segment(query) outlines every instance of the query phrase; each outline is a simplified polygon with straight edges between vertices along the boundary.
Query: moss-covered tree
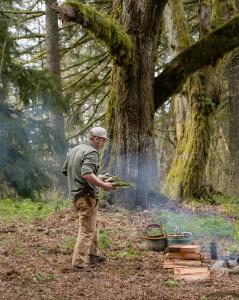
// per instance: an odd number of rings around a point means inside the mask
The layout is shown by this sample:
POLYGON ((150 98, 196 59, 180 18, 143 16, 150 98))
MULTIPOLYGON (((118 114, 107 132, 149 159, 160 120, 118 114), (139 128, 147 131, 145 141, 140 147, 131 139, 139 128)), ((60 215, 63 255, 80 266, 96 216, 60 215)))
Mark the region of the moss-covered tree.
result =
POLYGON ((231 194, 238 194, 239 192, 238 188, 239 184, 239 172, 238 168, 239 158, 239 151, 238 153, 239 145, 239 86, 238 82, 239 78, 239 59, 238 52, 239 54, 238 48, 233 54, 229 63, 227 73, 228 73, 229 91, 229 110, 230 114, 229 123, 229 136, 228 140, 230 155, 229 161, 230 161, 229 165, 230 171, 230 180, 227 184, 227 191, 231 194))
POLYGON ((146 208, 148 204, 148 193, 156 176, 156 167, 154 151, 153 124, 155 110, 170 97, 181 89, 187 78, 199 69, 214 62, 219 58, 239 45, 239 39, 236 35, 239 25, 239 20, 238 16, 209 34, 174 58, 156 78, 154 73, 155 69, 155 60, 157 47, 162 27, 162 16, 167 0, 144 0, 140 1, 130 0, 121 1, 117 0, 113 2, 114 13, 111 18, 98 12, 88 5, 84 5, 81 1, 73 0, 68 0, 57 9, 65 21, 71 21, 81 24, 83 28, 94 33, 96 38, 105 42, 114 61, 112 76, 112 83, 111 100, 109 104, 109 125, 112 143, 109 147, 112 168, 120 175, 127 179, 135 182, 136 186, 135 191, 127 191, 124 195, 129 207, 141 206, 146 208))
MULTIPOLYGON (((180 126, 180 134, 178 134, 178 142, 175 155, 174 160, 167 178, 165 189, 172 198, 177 198, 203 197, 207 196, 207 185, 205 179, 205 170, 210 149, 209 147, 212 129, 210 125, 220 101, 220 94, 223 89, 223 72, 228 57, 224 57, 224 59, 219 61, 213 66, 206 67, 202 69, 191 78, 182 97, 186 98, 186 103, 188 107, 187 114, 184 112, 183 126, 180 126)), ((200 11, 200 34, 204 36, 210 30, 210 26, 216 28, 221 24, 222 19, 225 21, 232 16, 233 10, 232 11, 234 0, 230 2, 214 1, 212 8, 212 17, 211 10, 210 1, 203 1, 200 11), (218 19, 221 23, 216 23, 218 19)), ((183 101, 181 100, 179 105, 176 108, 176 117, 182 110, 183 101)), ((179 38, 183 32, 178 31, 179 38)), ((175 26, 176 30, 180 27, 175 26)))

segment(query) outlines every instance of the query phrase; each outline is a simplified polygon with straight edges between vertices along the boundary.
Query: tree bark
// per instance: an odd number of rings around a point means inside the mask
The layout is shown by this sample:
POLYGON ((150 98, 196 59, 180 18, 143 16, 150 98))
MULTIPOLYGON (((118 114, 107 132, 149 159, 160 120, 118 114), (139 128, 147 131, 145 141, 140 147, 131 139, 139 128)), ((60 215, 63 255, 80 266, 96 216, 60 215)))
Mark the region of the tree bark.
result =
MULTIPOLYGON (((165 23, 166 33, 170 55, 173 59, 178 55, 184 50, 189 47, 190 43, 190 37, 187 25, 185 13, 182 0, 177 1, 169 0, 164 12, 165 23), (177 14, 174 12, 177 11, 177 14)), ((179 140, 182 133, 184 129, 184 124, 189 115, 190 112, 188 100, 188 86, 186 82, 181 93, 172 97, 173 105, 174 109, 175 123, 177 140, 179 140)))
POLYGON ((198 187, 201 185, 207 159, 210 138, 208 118, 207 115, 203 115, 199 106, 195 102, 191 116, 191 119, 186 122, 184 133, 182 134, 177 146, 174 160, 167 178, 165 191, 174 199, 183 199, 196 196, 196 192, 198 192, 198 187))
MULTIPOLYGON (((233 117, 232 117, 236 110, 231 111, 231 106, 236 99, 232 95, 233 88, 231 84, 232 77, 225 76, 228 72, 228 63, 231 64, 232 54, 230 52, 221 60, 220 64, 217 68, 217 72, 215 76, 214 85, 217 89, 218 98, 220 99, 219 113, 215 115, 215 119, 212 123, 214 130, 212 136, 218 137, 211 139, 209 156, 206 168, 206 181, 207 187, 211 189, 211 193, 222 193, 226 195, 232 195, 236 193, 238 183, 235 164, 236 164, 236 156, 233 155, 233 148, 231 146, 231 130, 236 124, 232 122, 233 117)), ((212 25, 214 28, 224 22, 237 13, 236 2, 235 0, 220 1, 218 0, 214 2, 212 14, 212 25)), ((231 73, 235 74, 236 70, 231 73)))
MULTIPOLYGON (((165 189, 171 197, 184 199, 186 198, 199 197, 203 197, 207 196, 207 190, 205 187, 205 170, 209 151, 210 139, 210 121, 214 116, 216 109, 220 102, 220 91, 218 88, 219 79, 225 66, 226 57, 224 60, 219 61, 215 67, 210 66, 203 69, 197 74, 193 76, 192 81, 189 85, 188 103, 190 106, 190 117, 186 120, 184 129, 179 139, 174 160, 167 178, 165 189)), ((209 29, 208 28, 209 20, 201 20, 201 24, 207 24, 207 27, 204 31, 201 25, 202 33, 209 29)), ((203 17, 208 17, 209 13, 201 15, 203 17)))
POLYGON ((51 6, 57 4, 57 0, 45 0, 46 10, 46 29, 47 51, 47 64, 48 70, 51 75, 55 77, 55 83, 58 88, 58 92, 54 98, 49 99, 49 107, 50 111, 49 116, 50 124, 52 128, 53 135, 52 137, 53 147, 53 151, 56 157, 58 164, 61 165, 65 158, 66 146, 64 130, 63 102, 62 91, 61 79, 60 62, 59 39, 58 22, 58 18, 56 13, 51 6))
POLYGON ((0 104, 5 104, 6 102, 7 94, 8 82, 6 74, 7 72, 7 64, 8 64, 10 60, 9 47, 9 38, 8 27, 8 23, 5 17, 0 18, 0 33, 1 37, 0 42, 0 104))
POLYGON ((239 191, 238 189, 239 183, 239 173, 238 169, 239 159, 239 151, 238 153, 239 145, 239 81, 238 83, 239 77, 239 68, 238 49, 232 57, 230 62, 228 66, 229 72, 228 70, 228 74, 229 100, 229 110, 230 114, 229 119, 229 143, 230 159, 226 162, 230 170, 229 178, 230 176, 230 181, 228 185, 229 190, 227 192, 233 195, 238 195, 239 191))
POLYGON ((158 36, 162 19, 163 3, 157 4, 153 1, 146 0, 138 3, 132 0, 121 16, 122 24, 132 39, 134 47, 134 62, 133 77, 128 79, 127 69, 117 65, 114 66, 114 70, 112 83, 114 114, 110 120, 114 120, 114 126, 112 134, 113 142, 111 155, 114 162, 114 171, 127 180, 135 182, 137 188, 133 190, 122 191, 120 196, 127 207, 132 208, 136 206, 140 206, 144 208, 148 207, 148 194, 154 183, 157 178, 157 168, 154 144, 153 125, 154 116, 153 95, 154 71, 155 67, 154 56, 156 49, 158 36), (151 15, 154 10, 155 15, 151 15))

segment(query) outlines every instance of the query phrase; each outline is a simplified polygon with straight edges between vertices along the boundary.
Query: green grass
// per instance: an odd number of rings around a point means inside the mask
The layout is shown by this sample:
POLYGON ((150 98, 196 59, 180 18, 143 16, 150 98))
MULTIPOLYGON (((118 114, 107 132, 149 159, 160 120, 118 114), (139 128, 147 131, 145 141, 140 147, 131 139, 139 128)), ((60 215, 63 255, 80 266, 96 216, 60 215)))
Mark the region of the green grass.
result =
POLYGON ((122 259, 129 260, 133 260, 141 256, 141 251, 138 251, 138 249, 134 249, 133 246, 133 244, 131 240, 126 240, 126 241, 121 243, 122 249, 119 251, 110 251, 108 254, 108 256, 116 259, 120 258, 122 259))
POLYGON ((167 279, 169 280, 164 281, 164 285, 168 287, 178 287, 180 285, 179 282, 172 279, 167 279))
MULTIPOLYGON (((61 241, 59 246, 60 248, 60 250, 65 251, 73 252, 76 240, 76 236, 64 236, 61 241)), ((107 230, 103 229, 100 229, 99 233, 100 237, 99 248, 103 250, 108 249, 109 249, 112 244, 112 242, 110 238, 109 239, 109 234, 107 230)))
POLYGON ((232 198, 225 197, 219 196, 221 197, 217 197, 216 202, 217 200, 217 203, 221 205, 221 206, 224 210, 226 212, 233 216, 239 217, 239 197, 230 197, 232 198))
POLYGON ((124 250, 119 252, 117 251, 111 251, 108 253, 108 257, 116 259, 120 258, 122 259, 129 260, 133 260, 141 256, 141 252, 133 249, 122 249, 124 250))
POLYGON ((45 282, 55 280, 57 279, 56 275, 51 273, 35 273, 34 275, 33 273, 32 280, 34 282, 45 282))
POLYGON ((215 195, 210 198, 193 199, 187 200, 190 201, 190 204, 196 207, 205 204, 210 204, 217 205, 221 208, 222 208, 225 213, 233 217, 239 217, 239 197, 237 196, 232 197, 219 195, 215 195))
POLYGON ((112 240, 110 239, 108 231, 104 229, 100 229, 99 233, 100 239, 99 244, 99 248, 103 250, 108 249, 109 249, 112 244, 112 240))
POLYGON ((237 243, 236 245, 232 245, 227 247, 227 248, 230 254, 231 253, 238 254, 239 252, 239 246, 237 243))
POLYGON ((10 199, 0 200, 0 219, 7 223, 9 223, 16 219, 22 219, 26 221, 31 221, 37 218, 47 219, 56 209, 62 209, 67 207, 71 204, 67 200, 63 201, 53 201, 43 202, 33 201, 29 199, 15 201, 10 199))
POLYGON ((164 231, 168 233, 174 233, 176 224, 178 227, 178 231, 189 231, 193 233, 195 237, 207 237, 230 238, 239 241, 239 223, 233 223, 227 220, 221 216, 213 215, 203 215, 203 216, 184 213, 184 212, 177 213, 165 210, 165 211, 156 212, 155 216, 162 226, 164 231))
POLYGON ((133 249, 125 249, 125 251, 121 253, 120 253, 119 257, 124 258, 128 260, 131 260, 140 256, 141 255, 140 251, 137 251, 133 249))
POLYGON ((72 253, 73 252, 76 240, 76 237, 74 236, 65 236, 60 243, 59 248, 60 246, 60 250, 65 251, 72 253))
POLYGON ((208 300, 208 297, 207 297, 203 295, 203 296, 200 297, 200 300, 208 300))

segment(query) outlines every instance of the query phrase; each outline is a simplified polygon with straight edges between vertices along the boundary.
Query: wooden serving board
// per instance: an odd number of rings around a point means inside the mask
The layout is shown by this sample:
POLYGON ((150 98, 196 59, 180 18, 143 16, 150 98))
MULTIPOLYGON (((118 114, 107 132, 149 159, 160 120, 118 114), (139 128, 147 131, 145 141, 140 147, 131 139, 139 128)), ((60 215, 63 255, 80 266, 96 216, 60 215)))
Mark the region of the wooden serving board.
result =
POLYGON ((182 252, 181 252, 170 252, 166 254, 166 256, 168 259, 172 259, 187 260, 201 260, 201 254, 199 253, 182 252))
POLYGON ((167 248, 168 252, 175 252, 192 253, 200 253, 201 251, 201 249, 199 245, 182 245, 174 244, 176 245, 172 245, 167 248))
POLYGON ((170 260, 165 260, 163 264, 163 268, 166 269, 172 269, 178 267, 199 267, 203 266, 202 262, 198 260, 181 260, 174 259, 170 260))
POLYGON ((210 277, 210 269, 209 271, 207 267, 176 267, 178 268, 174 268, 174 279, 181 280, 193 281, 196 280, 202 280, 209 279, 210 277))

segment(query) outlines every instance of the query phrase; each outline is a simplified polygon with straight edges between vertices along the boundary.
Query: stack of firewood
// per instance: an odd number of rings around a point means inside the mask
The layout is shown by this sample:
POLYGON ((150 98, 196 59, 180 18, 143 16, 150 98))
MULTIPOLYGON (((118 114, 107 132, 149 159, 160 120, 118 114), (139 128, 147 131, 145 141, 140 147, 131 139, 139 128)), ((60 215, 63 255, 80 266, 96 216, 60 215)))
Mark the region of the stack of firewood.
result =
POLYGON ((201 250, 199 245, 172 245, 167 248, 167 253, 164 261, 163 268, 168 269, 173 269, 174 275, 174 279, 180 280, 182 279, 190 281, 197 280, 202 280, 210 278, 210 271, 206 263, 202 262, 201 250))

